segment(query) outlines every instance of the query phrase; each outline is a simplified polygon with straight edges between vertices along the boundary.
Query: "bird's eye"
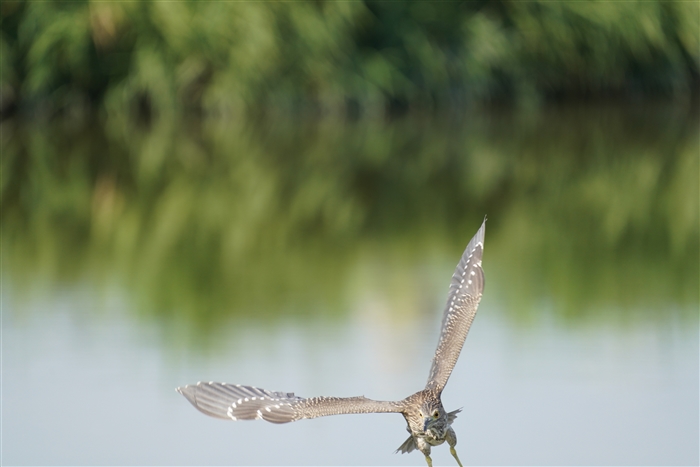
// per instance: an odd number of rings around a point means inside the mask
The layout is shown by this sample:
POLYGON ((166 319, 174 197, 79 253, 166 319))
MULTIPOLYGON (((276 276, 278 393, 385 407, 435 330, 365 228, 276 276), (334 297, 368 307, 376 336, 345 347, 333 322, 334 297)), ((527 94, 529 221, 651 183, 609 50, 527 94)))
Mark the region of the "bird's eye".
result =
POLYGON ((439 411, 437 410, 435 410, 432 415, 434 418, 438 418, 439 414, 439 411))

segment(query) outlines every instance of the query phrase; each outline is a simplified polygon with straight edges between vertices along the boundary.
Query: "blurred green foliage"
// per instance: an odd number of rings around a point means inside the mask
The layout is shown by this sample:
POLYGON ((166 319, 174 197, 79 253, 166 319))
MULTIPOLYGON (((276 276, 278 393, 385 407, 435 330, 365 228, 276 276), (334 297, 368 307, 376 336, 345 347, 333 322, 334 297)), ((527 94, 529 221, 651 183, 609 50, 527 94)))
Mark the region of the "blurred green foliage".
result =
POLYGON ((2 125, 2 247, 4 288, 16 297, 86 283, 95 291, 118 282, 135 302, 134 310, 204 338, 232 316, 272 317, 346 312, 359 298, 350 285, 359 280, 394 305, 398 313, 420 313, 441 307, 445 283, 459 254, 484 214, 488 214, 488 300, 499 302, 517 319, 533 319, 546 307, 562 320, 576 322, 588 319, 638 320, 647 311, 650 319, 697 319, 700 211, 697 114, 686 106, 642 106, 551 109, 542 113, 480 112, 461 119, 414 116, 383 123, 276 119, 235 123, 218 119, 192 120, 182 124, 161 118, 149 129, 138 129, 128 120, 112 119, 107 126, 77 126, 69 119, 32 126, 10 119, 2 125), (437 292, 433 303, 425 303, 415 293, 428 288, 437 292))
POLYGON ((474 102, 515 101, 525 104, 570 97, 667 95, 685 97, 698 88, 700 63, 700 4, 692 1, 559 2, 545 1, 400 2, 366 1, 223 2, 76 1, 72 2, 3 1, 0 7, 0 84, 3 112, 21 109, 53 112, 95 107, 109 114, 120 113, 160 116, 198 112, 224 117, 263 112, 379 115, 395 109, 429 109, 464 106, 474 102))

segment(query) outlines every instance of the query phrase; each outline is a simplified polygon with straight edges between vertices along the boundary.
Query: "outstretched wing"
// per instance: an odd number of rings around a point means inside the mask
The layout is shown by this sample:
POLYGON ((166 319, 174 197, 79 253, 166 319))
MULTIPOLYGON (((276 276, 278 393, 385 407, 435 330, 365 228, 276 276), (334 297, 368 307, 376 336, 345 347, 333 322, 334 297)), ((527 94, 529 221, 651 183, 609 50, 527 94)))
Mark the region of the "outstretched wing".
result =
POLYGON ((443 317, 441 333, 430 371, 426 389, 440 391, 444 388, 457 361, 472 322, 475 316, 484 289, 484 274, 481 266, 483 250, 486 218, 468 245, 460 260, 452 277, 448 298, 443 317))
POLYGON ((189 385, 175 389, 200 411, 209 416, 230 420, 248 420, 261 419, 274 423, 285 423, 307 418, 314 418, 332 415, 345 414, 401 412, 402 408, 399 403, 393 402, 376 401, 362 397, 341 398, 329 397, 302 398, 286 392, 274 392, 250 386, 211 382, 200 382, 195 385, 189 385))

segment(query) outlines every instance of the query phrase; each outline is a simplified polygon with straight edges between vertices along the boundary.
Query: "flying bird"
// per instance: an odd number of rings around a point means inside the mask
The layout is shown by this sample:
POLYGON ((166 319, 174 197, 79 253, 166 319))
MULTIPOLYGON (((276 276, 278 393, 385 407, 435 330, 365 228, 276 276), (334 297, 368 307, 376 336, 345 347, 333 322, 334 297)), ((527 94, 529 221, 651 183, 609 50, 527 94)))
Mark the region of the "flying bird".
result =
POLYGON ((482 268, 482 260, 486 218, 469 243, 458 264, 452 277, 443 316, 441 332, 425 388, 399 401, 377 401, 363 397, 319 397, 303 398, 287 392, 275 392, 251 386, 212 382, 201 382, 175 389, 200 411, 209 416, 233 421, 261 419, 274 423, 283 423, 332 415, 370 413, 399 413, 404 416, 410 436, 395 452, 407 453, 416 449, 423 453, 428 466, 432 467, 431 447, 440 445, 447 441, 452 455, 461 467, 461 463, 455 449, 457 441, 456 434, 451 426, 461 409, 448 412, 443 407, 441 395, 456 363, 477 310, 484 288, 484 274, 482 268))

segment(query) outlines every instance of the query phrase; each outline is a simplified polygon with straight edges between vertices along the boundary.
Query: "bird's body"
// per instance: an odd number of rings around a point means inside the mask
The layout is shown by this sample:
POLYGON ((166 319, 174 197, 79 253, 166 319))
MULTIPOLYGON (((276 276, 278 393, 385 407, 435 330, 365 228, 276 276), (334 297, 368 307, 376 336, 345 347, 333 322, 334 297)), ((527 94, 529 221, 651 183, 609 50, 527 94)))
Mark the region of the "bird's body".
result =
POLYGON ((410 396, 402 401, 402 412, 407 423, 407 430, 410 434, 407 440, 398 448, 396 452, 407 453, 417 449, 425 455, 428 465, 432 465, 430 457, 431 447, 440 445, 447 441, 450 446, 451 452, 461 467, 461 464, 454 450, 457 441, 455 433, 451 426, 461 409, 450 412, 446 412, 442 404, 440 392, 429 389, 425 389, 410 396))
POLYGON ((406 420, 409 437, 396 451, 406 453, 417 449, 424 454, 428 465, 432 467, 431 448, 447 442, 454 457, 461 464, 454 448, 457 442, 456 435, 451 425, 460 409, 446 413, 441 401, 441 394, 455 365, 476 312, 484 288, 484 277, 481 265, 486 220, 469 243, 453 275, 443 318, 441 333, 425 389, 415 393, 400 401, 376 401, 363 396, 346 398, 328 397, 301 398, 291 393, 269 391, 255 387, 213 382, 204 382, 177 388, 198 410, 210 416, 231 420, 246 420, 261 419, 274 423, 285 423, 307 418, 344 414, 373 413, 401 413, 406 420))

